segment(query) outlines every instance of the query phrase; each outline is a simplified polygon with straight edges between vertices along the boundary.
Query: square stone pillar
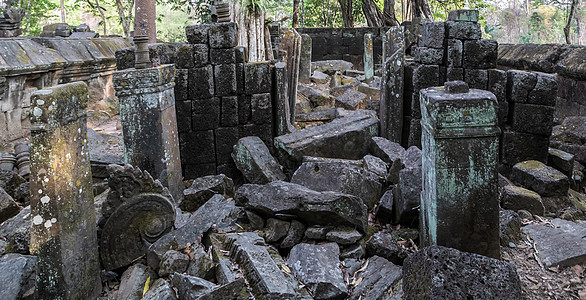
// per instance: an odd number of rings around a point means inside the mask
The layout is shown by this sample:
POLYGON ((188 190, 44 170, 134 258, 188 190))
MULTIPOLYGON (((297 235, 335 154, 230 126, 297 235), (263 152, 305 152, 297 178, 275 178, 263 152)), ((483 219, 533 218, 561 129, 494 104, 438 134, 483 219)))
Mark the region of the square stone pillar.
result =
POLYGON ((131 69, 115 72, 113 76, 113 82, 120 104, 120 111, 124 148, 124 162, 149 172, 154 179, 159 179, 162 184, 167 187, 176 201, 180 198, 182 191, 182 176, 175 105, 174 87, 175 69, 173 65, 163 65, 158 67, 142 69, 131 69))
POLYGON ((312 38, 307 34, 301 34, 301 49, 300 53, 299 76, 299 82, 304 83, 310 83, 311 81, 310 79, 312 74, 311 69, 312 45, 312 38))
POLYGON ((422 145, 423 189, 421 195, 421 225, 422 241, 425 246, 435 244, 496 258, 500 258, 498 186, 497 168, 499 143, 498 137, 500 132, 497 121, 498 104, 495 95, 489 92, 475 89, 469 90, 466 83, 459 81, 445 83, 445 87, 437 87, 421 90, 422 136, 422 145))
POLYGON ((383 66, 381 88, 380 114, 380 135, 385 138, 397 143, 401 143, 403 127, 403 106, 404 84, 405 46, 405 35, 403 26, 395 26, 388 30, 383 37, 383 66))
POLYGON ((371 81, 374 75, 374 62, 373 35, 370 33, 366 33, 364 36, 364 49, 363 60, 365 76, 365 80, 367 83, 371 81))
POLYGON ((100 266, 99 261, 95 213, 87 135, 87 122, 86 109, 89 97, 87 85, 83 81, 56 86, 34 92, 31 97, 31 136, 30 159, 31 170, 30 179, 31 211, 31 232, 30 253, 37 256, 36 284, 38 299, 97 299, 101 292, 100 266))

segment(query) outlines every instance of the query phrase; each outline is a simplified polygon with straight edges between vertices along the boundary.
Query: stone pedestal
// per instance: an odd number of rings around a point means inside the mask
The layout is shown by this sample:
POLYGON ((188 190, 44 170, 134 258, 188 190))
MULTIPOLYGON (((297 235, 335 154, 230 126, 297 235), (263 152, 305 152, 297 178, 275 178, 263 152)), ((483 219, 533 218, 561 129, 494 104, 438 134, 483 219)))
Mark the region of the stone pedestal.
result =
POLYGON ((30 154, 31 172, 30 176, 31 214, 32 219, 30 253, 37 256, 36 284, 38 299, 96 299, 100 295, 101 286, 95 214, 89 154, 87 147, 86 109, 89 97, 87 84, 81 82, 75 82, 37 91, 31 96, 31 143, 30 154))
POLYGON ((365 76, 365 81, 369 83, 372 79, 374 75, 373 42, 373 35, 370 33, 368 33, 364 35, 364 49, 363 60, 365 76))
POLYGON ((388 30, 383 37, 383 66, 381 90, 380 113, 380 135, 385 138, 397 143, 401 143, 403 119, 403 94, 404 76, 405 54, 405 39, 404 28, 400 26, 395 26, 388 30))
POLYGON ((138 69, 130 69, 113 73, 113 83, 120 102, 120 111, 122 130, 124 141, 124 154, 125 162, 148 172, 155 178, 160 180, 163 185, 167 187, 177 202, 182 192, 182 178, 175 106, 174 86, 175 70, 174 65, 164 65, 154 68, 138 69))
POLYGON ((439 245, 496 258, 500 258, 499 233, 499 214, 497 172, 499 142, 498 137, 500 131, 497 124, 497 101, 495 95, 489 92, 475 89, 469 90, 465 82, 447 82, 444 87, 429 88, 421 90, 422 133, 422 143, 423 189, 421 195, 421 226, 423 245, 439 245))

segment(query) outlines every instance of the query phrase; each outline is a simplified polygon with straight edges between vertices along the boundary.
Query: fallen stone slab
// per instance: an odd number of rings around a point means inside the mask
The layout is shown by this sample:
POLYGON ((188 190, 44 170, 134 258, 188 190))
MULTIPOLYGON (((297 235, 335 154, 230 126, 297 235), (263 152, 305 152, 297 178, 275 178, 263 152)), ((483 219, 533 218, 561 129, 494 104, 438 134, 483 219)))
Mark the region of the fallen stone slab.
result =
POLYGON ((407 225, 416 225, 419 216, 420 202, 420 196, 422 189, 422 167, 417 167, 415 168, 406 168, 399 171, 399 182, 393 190, 394 192, 394 224, 399 223, 407 225))
POLYGON ((355 161, 335 159, 319 159, 321 160, 306 161, 296 170, 291 179, 292 183, 299 184, 316 191, 333 191, 353 195, 361 198, 370 210, 378 202, 382 193, 382 185, 378 176, 374 173, 365 169, 362 161, 355 161))
POLYGON ((243 278, 240 278, 227 284, 215 287, 212 291, 197 298, 197 300, 208 300, 231 299, 250 299, 250 293, 246 290, 246 286, 245 282, 243 278))
POLYGON ((307 188, 297 184, 279 181, 263 185, 245 184, 238 189, 235 197, 237 205, 253 210, 266 217, 272 217, 276 214, 285 214, 294 215, 306 224, 314 225, 346 225, 355 226, 358 230, 365 232, 367 225, 367 208, 361 199, 355 196, 330 191, 322 192, 318 192, 307 188))
MULTIPOLYGON (((24 255, 14 253, 10 253, 0 257, 0 299, 22 299, 23 295, 28 294, 31 288, 34 292, 35 286, 36 263, 37 259, 36 256, 24 255)), ((33 297, 28 299, 34 299, 37 297, 31 296, 33 297)))
MULTIPOLYGON (((303 99, 305 97, 309 100, 316 106, 332 106, 334 102, 333 103, 333 98, 331 98, 327 91, 324 91, 313 88, 312 87, 299 85, 298 88, 298 96, 300 93, 303 97, 297 97, 303 99)), ((299 103, 299 101, 296 102, 299 103)))
POLYGON ((549 148, 548 153, 548 165, 549 165, 561 171, 569 177, 573 176, 574 164, 574 155, 558 149, 553 148, 549 148))
POLYGON ((226 235, 226 249, 230 250, 231 258, 237 262, 242 269, 245 276, 252 288, 255 297, 263 299, 295 299, 296 295, 295 291, 279 267, 271 257, 262 238, 255 233, 251 232, 244 232, 246 233, 230 234, 226 235))
POLYGON ((216 285, 213 283, 198 277, 178 273, 174 273, 171 278, 172 280, 173 287, 177 289, 178 299, 193 300, 197 299, 202 296, 212 291, 216 285))
POLYGON ((337 116, 337 110, 336 108, 332 108, 330 109, 314 111, 306 113, 298 114, 295 115, 295 121, 298 122, 310 122, 325 121, 329 121, 335 119, 337 116))
POLYGON ((194 212, 213 196, 219 194, 226 198, 230 198, 234 196, 234 184, 232 179, 223 174, 211 175, 198 178, 194 180, 191 186, 183 191, 183 199, 179 205, 179 207, 184 211, 194 212))
POLYGON ((242 172, 244 176, 250 183, 261 184, 279 180, 285 180, 287 179, 286 175, 282 172, 282 168, 278 163, 271 155, 268 148, 260 138, 255 136, 250 136, 239 139, 233 150, 232 157, 238 169, 242 172))
POLYGON ((575 155, 575 160, 583 164, 586 164, 586 116, 572 116, 564 119, 563 123, 559 126, 554 127, 551 137, 551 146, 569 153, 575 155))
POLYGON ((202 278, 206 280, 213 280, 215 277, 215 268, 213 260, 205 251, 201 244, 192 244, 190 248, 190 252, 192 255, 191 260, 188 267, 186 271, 188 275, 194 276, 202 278))
POLYGON ((367 101, 370 97, 366 94, 352 89, 347 89, 343 94, 335 98, 335 106, 350 110, 364 109, 367 101))
POLYGON ((177 298, 174 291, 166 280, 162 279, 157 279, 152 283, 150 288, 144 295, 143 300, 177 300, 177 298))
POLYGON ((340 227, 330 230, 326 235, 326 240, 334 242, 340 245, 348 245, 353 244, 359 241, 363 236, 360 232, 352 228, 344 227, 340 227))
POLYGON ((342 60, 325 60, 319 61, 311 62, 311 71, 319 71, 331 75, 335 74, 336 72, 345 73, 345 71, 353 69, 353 63, 342 60))
POLYGON ((464 252, 454 249, 435 245, 424 248, 408 257, 403 263, 403 286, 404 300, 424 299, 506 299, 513 300, 522 299, 521 284, 516 268, 513 264, 500 260, 476 254, 464 252))
POLYGON ((378 256, 374 256, 368 259, 366 269, 363 271, 356 274, 356 278, 363 278, 360 282, 354 289, 349 299, 351 300, 368 299, 388 299, 389 295, 394 295, 402 288, 399 284, 402 277, 402 268, 390 262, 384 258, 378 256))
POLYGON ((343 275, 340 268, 339 251, 339 246, 335 243, 329 243, 318 245, 302 243, 292 247, 287 264, 297 279, 298 279, 311 290, 315 299, 342 299, 347 296, 348 291, 345 285, 343 275))
POLYGON ((370 256, 379 256, 384 258, 398 265, 402 265, 404 261, 408 254, 405 248, 400 247, 398 243, 396 238, 387 230, 383 230, 375 233, 368 241, 366 244, 366 253, 370 256))
POLYGON ((534 240, 540 259, 546 267, 554 266, 567 267, 582 263, 586 261, 586 222, 577 223, 560 219, 555 219, 551 221, 557 228, 553 228, 546 224, 537 223, 528 225, 522 228, 523 231, 529 234, 530 238, 534 240))
POLYGON ((322 72, 315 70, 317 71, 314 71, 311 77, 310 76, 311 81, 316 83, 323 84, 327 83, 329 79, 329 76, 326 74, 322 72))
POLYGON ((135 300, 139 300, 143 298, 143 292, 145 284, 149 277, 152 283, 157 277, 152 269, 142 264, 138 263, 128 268, 122 275, 120 282, 120 286, 118 292, 118 297, 121 299, 135 300))
POLYGON ((518 163, 513 166, 511 176, 511 180, 515 183, 521 186, 534 191, 543 196, 566 196, 569 188, 569 181, 568 177, 559 171, 538 161, 531 160, 518 163))
POLYGON ((278 160, 291 170, 296 169, 302 161, 303 156, 311 156, 350 159, 359 159, 368 153, 371 137, 378 135, 378 120, 376 117, 375 112, 359 110, 343 118, 338 118, 327 124, 316 126, 277 137, 274 140, 278 160))
POLYGON ((520 187, 512 185, 508 185, 502 189, 501 200, 503 208, 516 211, 521 210, 526 210, 530 212, 535 215, 543 216, 545 213, 545 208, 543 204, 542 199, 540 195, 530 190, 520 187))
POLYGON ((189 265, 190 261, 190 257, 186 254, 175 250, 169 250, 162 257, 158 271, 159 277, 165 277, 171 274, 176 273, 184 273, 187 269, 189 265))
POLYGON ((14 216, 18 214, 20 210, 17 204, 10 195, 7 194, 4 190, 5 189, 0 188, 0 223, 1 223, 14 216))

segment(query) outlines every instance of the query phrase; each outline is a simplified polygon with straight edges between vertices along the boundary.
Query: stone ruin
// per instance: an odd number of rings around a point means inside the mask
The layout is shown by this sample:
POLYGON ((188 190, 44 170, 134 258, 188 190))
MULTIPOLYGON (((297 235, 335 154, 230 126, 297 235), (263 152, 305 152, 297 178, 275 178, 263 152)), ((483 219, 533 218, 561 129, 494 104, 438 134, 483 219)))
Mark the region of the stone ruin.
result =
POLYGON ((238 29, 235 23, 216 23, 186 27, 187 44, 145 44, 136 36, 134 46, 115 39, 80 39, 45 38, 0 40, 14 52, 25 53, 28 59, 16 60, 0 52, 3 115, 10 116, 18 109, 28 112, 19 125, 30 121, 30 148, 23 142, 0 160, 0 299, 343 299, 523 299, 527 294, 516 266, 500 258, 505 249, 524 243, 524 232, 534 240, 543 267, 565 267, 584 262, 586 244, 583 239, 586 206, 584 184, 586 118, 580 113, 586 104, 578 95, 586 70, 573 62, 586 55, 584 48, 531 49, 532 56, 517 58, 525 52, 507 44, 502 52, 495 41, 481 39, 478 11, 451 11, 447 22, 412 23, 390 28, 340 29, 289 29, 270 26, 276 61, 248 63, 245 49, 236 45, 238 29), (93 148, 96 133, 88 129, 88 104, 115 94, 119 107, 122 154, 112 155, 93 148), (364 71, 352 70, 352 60, 364 71), (558 217, 547 224, 542 217, 558 217))

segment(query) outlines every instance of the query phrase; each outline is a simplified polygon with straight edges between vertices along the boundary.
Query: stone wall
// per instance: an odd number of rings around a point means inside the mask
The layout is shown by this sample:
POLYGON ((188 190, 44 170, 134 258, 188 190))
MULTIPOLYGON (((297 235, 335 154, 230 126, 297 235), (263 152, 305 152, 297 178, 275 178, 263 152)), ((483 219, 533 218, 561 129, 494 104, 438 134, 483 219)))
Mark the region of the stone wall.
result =
POLYGON ((364 38, 365 33, 372 33, 374 41, 374 60, 375 64, 380 64, 382 55, 382 37, 389 28, 387 27, 380 28, 366 27, 360 28, 297 28, 298 34, 308 34, 312 39, 312 61, 329 60, 345 60, 353 63, 355 68, 363 70, 364 38))
POLYGON ((555 115, 560 123, 566 116, 586 116, 586 72, 586 46, 554 44, 503 44, 499 46, 498 60, 497 62, 499 67, 504 69, 513 68, 523 70, 528 70, 556 74, 559 85, 556 104, 555 115))
POLYGON ((88 85, 91 102, 106 98, 114 93, 111 72, 116 71, 115 50, 130 46, 124 38, 71 39, 55 38, 34 38, 18 37, 20 38, 0 39, 0 93, 0 143, 14 140, 28 135, 30 124, 29 118, 30 102, 30 96, 34 91, 59 84, 77 81, 83 81, 88 85))

